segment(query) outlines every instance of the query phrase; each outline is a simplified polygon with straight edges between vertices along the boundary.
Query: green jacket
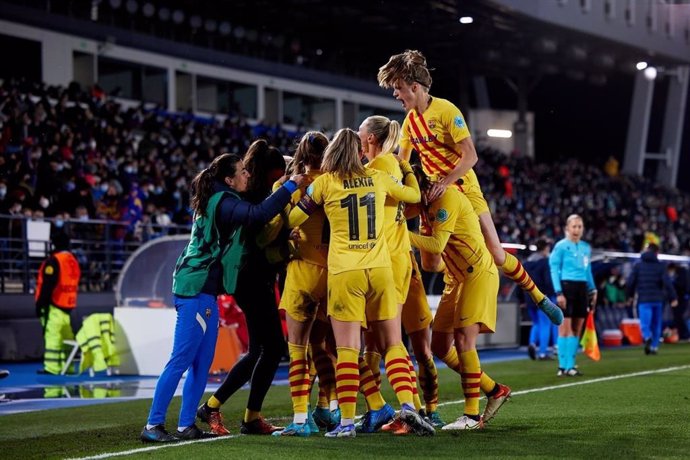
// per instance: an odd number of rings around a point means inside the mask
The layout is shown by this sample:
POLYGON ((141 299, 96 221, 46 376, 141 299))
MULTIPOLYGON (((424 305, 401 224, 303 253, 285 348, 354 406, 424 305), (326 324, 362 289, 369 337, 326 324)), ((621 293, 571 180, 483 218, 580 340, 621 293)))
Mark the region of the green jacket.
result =
POLYGON ((221 234, 216 225, 216 211, 221 200, 228 195, 240 199, 235 193, 227 191, 214 193, 209 200, 206 210, 206 216, 197 215, 192 226, 191 237, 189 242, 178 259, 173 277, 173 294, 184 296, 194 296, 200 293, 207 279, 209 266, 220 257, 223 276, 223 288, 227 294, 234 294, 242 256, 244 250, 242 236, 242 226, 237 226, 226 241, 221 241, 221 234))

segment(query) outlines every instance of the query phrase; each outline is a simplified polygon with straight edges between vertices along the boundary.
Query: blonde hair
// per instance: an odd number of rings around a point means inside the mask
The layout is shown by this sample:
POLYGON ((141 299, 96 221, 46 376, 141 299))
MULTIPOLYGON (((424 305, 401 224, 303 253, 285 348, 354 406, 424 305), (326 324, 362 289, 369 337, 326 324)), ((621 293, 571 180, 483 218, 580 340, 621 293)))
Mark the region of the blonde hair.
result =
POLYGON ((397 80, 403 80, 406 84, 418 83, 428 90, 431 86, 432 82, 432 78, 428 69, 426 59, 420 51, 414 50, 407 50, 403 53, 391 56, 388 62, 379 68, 377 77, 379 85, 383 88, 391 88, 397 80))
POLYGON ((570 225, 571 222, 575 220, 579 220, 583 222, 583 226, 584 224, 584 222, 581 216, 577 214, 571 214, 566 220, 566 226, 570 225))
POLYGON ((316 131, 309 131, 303 135, 299 142, 292 161, 290 164, 290 170, 291 174, 301 174, 305 172, 307 166, 317 169, 321 167, 321 163, 324 155, 325 150, 328 145, 328 139, 323 133, 316 131))
POLYGON ((378 115, 367 117, 363 123, 363 125, 367 132, 373 134, 381 148, 383 153, 393 152, 399 143, 401 130, 400 124, 396 120, 391 120, 386 117, 378 115))
POLYGON ((357 133, 349 128, 345 128, 337 131, 326 149, 322 163, 322 171, 333 173, 341 179, 354 176, 366 175, 366 171, 360 160, 359 155, 361 148, 361 142, 357 133))

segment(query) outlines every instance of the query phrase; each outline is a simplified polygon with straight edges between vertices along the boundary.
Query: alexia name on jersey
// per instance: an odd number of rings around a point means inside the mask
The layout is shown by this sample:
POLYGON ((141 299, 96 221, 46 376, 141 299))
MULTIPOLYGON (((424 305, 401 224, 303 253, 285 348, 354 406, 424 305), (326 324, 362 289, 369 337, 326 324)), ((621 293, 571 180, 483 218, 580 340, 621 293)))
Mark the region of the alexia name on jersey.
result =
POLYGON ((363 187, 373 187, 374 185, 373 178, 365 176, 366 177, 356 177, 343 180, 343 188, 346 189, 356 188, 363 187))

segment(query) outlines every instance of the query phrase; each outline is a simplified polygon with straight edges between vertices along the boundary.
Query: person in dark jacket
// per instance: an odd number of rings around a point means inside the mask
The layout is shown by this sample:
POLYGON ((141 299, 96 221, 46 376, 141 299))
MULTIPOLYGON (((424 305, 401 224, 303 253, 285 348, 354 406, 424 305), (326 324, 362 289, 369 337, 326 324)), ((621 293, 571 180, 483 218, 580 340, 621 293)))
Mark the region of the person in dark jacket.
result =
MULTIPOLYGON (((526 307, 532 322, 529 339, 528 352, 531 359, 547 360, 552 358, 548 353, 548 348, 552 330, 552 323, 546 314, 540 310, 531 298, 525 295, 523 290, 519 289, 516 293, 520 305, 526 307)), ((543 293, 553 301, 555 298, 555 292, 552 284, 549 263, 549 258, 551 247, 551 243, 543 239, 539 239, 536 243, 536 251, 528 257, 523 266, 536 284, 541 288, 543 293)))
POLYGON ((690 300, 690 274, 686 268, 675 263, 668 264, 668 273, 676 292, 678 303, 676 307, 672 308, 674 325, 678 329, 679 340, 690 340, 690 332, 686 323, 685 316, 690 300))
POLYGON ((677 306, 676 292, 667 273, 664 264, 659 261, 657 256, 659 249, 658 245, 651 243, 641 255, 641 261, 634 266, 627 283, 627 294, 631 297, 637 294, 638 309, 645 345, 644 350, 646 354, 656 354, 660 341, 662 329, 662 317, 664 302, 670 299, 672 308, 677 306))
MULTIPOLYGON (((157 383, 147 423, 139 438, 144 442, 166 442, 207 437, 212 434, 202 432, 195 424, 197 406, 205 388, 214 354, 218 330, 218 310, 216 298, 218 294, 234 294, 242 261, 246 257, 244 253, 245 236, 244 229, 264 225, 285 208, 292 194, 304 180, 304 176, 298 175, 285 182, 274 194, 262 201, 252 203, 242 200, 238 194, 245 191, 250 175, 239 156, 232 154, 222 154, 194 178, 192 185, 191 207, 195 217, 189 242, 178 259, 173 276, 173 292, 177 316, 172 354, 157 383), (182 393, 182 403, 176 436, 169 434, 164 427, 167 409, 182 376, 189 369, 182 393)), ((217 411, 210 417, 218 423, 221 417, 217 411)))

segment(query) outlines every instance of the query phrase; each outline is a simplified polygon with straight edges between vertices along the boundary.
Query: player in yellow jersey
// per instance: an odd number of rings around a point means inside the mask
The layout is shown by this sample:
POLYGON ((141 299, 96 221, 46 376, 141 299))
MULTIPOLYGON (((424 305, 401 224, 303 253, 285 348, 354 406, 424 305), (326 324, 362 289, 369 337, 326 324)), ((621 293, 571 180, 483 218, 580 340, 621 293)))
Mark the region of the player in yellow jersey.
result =
POLYGON ((402 343, 401 332, 397 322, 396 296, 389 252, 384 233, 385 196, 391 196, 400 201, 419 202, 420 193, 410 166, 405 162, 401 164, 404 180, 402 184, 384 172, 364 168, 359 158, 361 144, 357 133, 349 129, 342 129, 337 132, 327 148, 322 164, 323 174, 308 187, 306 195, 291 213, 289 219, 290 227, 301 225, 313 213, 322 206, 330 223, 330 235, 328 259, 328 313, 333 329, 337 350, 336 383, 339 403, 342 414, 341 423, 333 430, 327 433, 326 437, 354 437, 356 433, 354 423, 359 376, 360 331, 364 323, 377 333, 377 348, 384 350, 387 375, 402 407, 400 416, 419 434, 433 434, 434 429, 414 410, 407 352, 402 343))
MULTIPOLYGON (((318 354, 327 354, 323 342, 326 332, 330 327, 326 315, 326 295, 328 240, 328 222, 322 209, 314 213, 297 230, 299 234, 294 257, 288 264, 285 285, 282 295, 279 308, 285 310, 288 333, 288 346, 290 359, 289 382, 294 414, 293 422, 283 430, 272 433, 276 436, 307 436, 318 431, 318 427, 309 418, 308 406, 311 385, 310 376, 310 355, 308 348, 313 328, 315 342, 311 348, 311 358, 318 354)), ((309 183, 321 175, 320 167, 323 155, 328 143, 327 137, 320 132, 310 131, 302 137, 297 147, 290 169, 305 174, 310 178, 309 183)), ((287 218, 292 208, 304 195, 304 189, 298 189, 293 194, 291 202, 286 208, 282 216, 277 216, 266 228, 264 238, 269 241, 282 227, 283 223, 287 225, 287 218)), ((327 355, 325 360, 331 367, 320 373, 320 380, 324 380, 324 372, 330 373, 334 388, 334 370, 331 359, 327 355)), ((334 394, 335 405, 333 416, 337 414, 337 399, 334 394)), ((329 421, 332 411, 328 411, 329 421)))
MULTIPOLYGON (((499 281, 497 269, 484 241, 478 219, 468 198, 455 187, 448 187, 439 198, 424 208, 431 230, 431 236, 410 233, 411 244, 431 254, 440 254, 454 281, 462 281, 462 288, 443 292, 452 296, 443 303, 444 308, 438 311, 433 333, 453 334, 456 349, 460 359, 462 383, 465 399, 464 414, 454 422, 443 427, 443 431, 481 428, 484 421, 490 420, 510 395, 510 389, 506 386, 495 382, 481 370, 476 344, 478 333, 494 333, 496 322, 497 300, 499 281), (483 415, 479 413, 480 389, 486 393, 488 402, 483 415), (448 313, 448 308, 454 306, 452 317, 448 313)), ((430 193, 433 186, 421 170, 417 174, 423 193, 430 193)))
MULTIPOLYGON (((412 343, 420 369, 420 379, 424 384, 427 407, 427 415, 432 420, 440 421, 436 408, 438 380, 429 340, 429 329, 432 317, 422 286, 416 278, 411 286, 413 270, 419 271, 412 253, 408 235, 403 203, 389 196, 385 203, 385 233, 391 257, 399 313, 398 322, 402 319, 402 323, 412 343), (415 289, 411 301, 407 302, 409 289, 415 289), (417 291, 421 287, 421 299, 417 291)), ((382 116, 371 116, 363 121, 358 131, 364 155, 368 161, 366 167, 376 169, 387 173, 399 180, 403 179, 398 159, 392 152, 398 145, 400 134, 400 124, 382 116)), ((372 333, 365 334, 365 358, 375 376, 380 380, 379 368, 381 356, 376 348, 372 333)), ((371 413, 364 417, 361 429, 366 432, 376 431, 381 420, 375 418, 371 413)), ((410 360, 410 369, 413 379, 413 390, 416 410, 420 410, 421 404, 417 392, 416 373, 410 360)), ((397 434, 406 434, 409 430, 408 426, 399 422, 389 429, 397 434)))
POLYGON ((459 109, 448 100, 430 96, 429 92, 432 81, 425 58, 420 51, 408 50, 403 53, 392 56, 386 64, 380 68, 377 76, 380 87, 393 89, 393 96, 401 102, 407 113, 403 126, 399 155, 408 160, 413 148, 419 153, 424 171, 433 183, 428 198, 430 202, 438 198, 448 186, 454 186, 464 192, 469 199, 475 212, 479 217, 482 233, 487 246, 496 264, 506 276, 515 281, 549 317, 554 324, 562 324, 563 311, 540 291, 517 259, 502 248, 496 229, 473 168, 478 160, 477 154, 464 118, 459 109))

